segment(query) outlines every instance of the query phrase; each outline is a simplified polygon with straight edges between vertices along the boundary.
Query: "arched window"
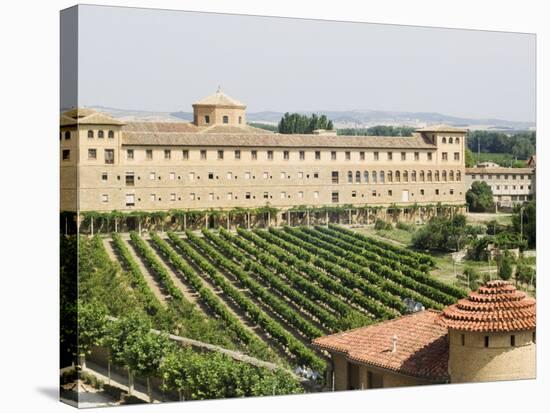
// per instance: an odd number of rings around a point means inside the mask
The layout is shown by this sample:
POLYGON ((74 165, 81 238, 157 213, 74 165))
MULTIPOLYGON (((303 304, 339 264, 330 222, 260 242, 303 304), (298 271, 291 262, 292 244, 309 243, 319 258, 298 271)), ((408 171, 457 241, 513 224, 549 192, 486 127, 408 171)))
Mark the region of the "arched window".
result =
POLYGON ((451 171, 449 171, 449 181, 454 181, 454 173, 451 169, 451 171))
POLYGON ((447 143, 446 137, 443 137, 442 139, 442 143, 445 144, 447 143))
POLYGON ((436 182, 440 181, 439 180, 439 171, 435 171, 435 175, 434 177, 436 182))
POLYGON ((456 181, 461 181, 461 171, 457 171, 456 174, 456 181))
POLYGON ((65 138, 65 140, 70 140, 70 131, 66 131, 64 136, 65 138))
POLYGON ((452 144, 453 142, 453 138, 451 137, 449 137, 449 144, 452 144))
POLYGON ((459 144, 459 138, 457 138, 459 137, 455 138, 455 144, 459 144))
POLYGON ((395 182, 400 182, 400 171, 396 171, 395 174, 395 182))
POLYGON ((432 171, 428 171, 427 176, 427 181, 430 182, 432 181, 432 171))
POLYGON ((447 180, 447 173, 444 169, 444 171, 442 171, 442 181, 446 182, 447 180))
POLYGON ((372 183, 377 183, 377 173, 376 171, 372 171, 372 183))
POLYGON ((425 180, 425 174, 423 170, 419 172, 421 173, 420 174, 419 178, 421 182, 424 182, 425 180))
POLYGON ((352 171, 348 171, 348 183, 352 183, 353 181, 353 175, 352 171))
POLYGON ((404 171, 403 174, 403 182, 408 182, 408 171, 404 171))
POLYGON ((239 124, 242 124, 242 118, 243 117, 239 116, 238 121, 239 124))
POLYGON ((412 171, 411 174, 411 180, 412 182, 416 182, 417 178, 417 176, 416 171, 412 171))
POLYGON ((360 183, 361 181, 361 175, 360 171, 356 171, 355 175, 355 179, 356 183, 360 183))
POLYGON ((227 115, 224 115, 223 118, 223 122, 224 124, 228 124, 228 122, 229 120, 227 115))
POLYGON ((98 131, 98 138, 104 138, 104 132, 105 131, 102 130, 98 131))
POLYGON ((113 139, 114 137, 114 131, 110 130, 108 132, 108 137, 109 139, 113 139))
POLYGON ((381 184, 385 183, 385 175, 384 171, 380 171, 379 180, 381 184))
POLYGON ((369 182, 369 173, 368 171, 364 171, 364 181, 367 185, 369 182))
POLYGON ((87 134, 88 138, 93 138, 94 136, 94 131, 92 130, 88 130, 87 134))
POLYGON ((387 179, 388 183, 392 183, 393 181, 393 176, 392 171, 388 171, 387 174, 387 179))

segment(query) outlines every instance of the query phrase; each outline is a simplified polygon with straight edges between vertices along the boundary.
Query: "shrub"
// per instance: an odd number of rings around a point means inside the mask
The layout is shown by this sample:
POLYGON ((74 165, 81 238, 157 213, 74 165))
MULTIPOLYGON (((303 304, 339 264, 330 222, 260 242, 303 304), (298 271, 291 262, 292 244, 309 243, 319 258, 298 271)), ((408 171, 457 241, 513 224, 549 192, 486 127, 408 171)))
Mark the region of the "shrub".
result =
POLYGON ((393 228, 391 224, 381 219, 377 219, 375 222, 374 228, 377 230, 390 230, 393 228))
POLYGON ((407 224, 401 221, 400 221, 396 224, 396 228, 402 230, 412 233, 414 232, 416 228, 415 227, 413 224, 407 224))

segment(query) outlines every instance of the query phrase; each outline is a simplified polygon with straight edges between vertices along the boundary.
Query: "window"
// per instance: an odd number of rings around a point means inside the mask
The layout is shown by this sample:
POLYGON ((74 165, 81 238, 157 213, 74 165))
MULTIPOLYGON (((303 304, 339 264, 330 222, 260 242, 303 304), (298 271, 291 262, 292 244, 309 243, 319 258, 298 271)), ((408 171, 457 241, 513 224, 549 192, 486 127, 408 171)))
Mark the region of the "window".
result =
POLYGON ((444 171, 442 171, 442 181, 446 182, 447 180, 447 173, 444 169, 444 171))
POLYGON ((281 172, 280 177, 282 179, 286 179, 286 172, 281 172))
POLYGON ((133 160, 134 158, 134 150, 132 149, 127 149, 126 153, 127 155, 127 159, 129 160, 133 160))
POLYGON ((88 149, 88 159, 93 160, 97 159, 97 150, 95 149, 88 149))
POLYGON ((241 150, 235 150, 234 153, 235 160, 240 160, 241 158, 241 150))
POLYGON ((417 175, 416 171, 412 171, 411 174, 411 180, 412 182, 416 182, 417 180, 417 175))
POLYGON ((434 178, 436 179, 433 179, 437 182, 439 182, 439 171, 435 171, 434 178))
POLYGON ((459 144, 459 138, 457 138, 459 137, 455 138, 455 144, 459 144))
POLYGON ((114 139, 114 131, 110 130, 108 132, 108 138, 110 139, 114 139))
POLYGON ((128 186, 134 186, 135 182, 135 177, 133 172, 127 172, 125 175, 125 185, 128 186))
POLYGON ((336 151, 331 151, 331 160, 335 160, 337 159, 337 155, 336 151))
POLYGON ((448 157, 447 152, 442 152, 442 159, 443 161, 447 161, 448 159, 448 157))
POLYGON ((517 179, 517 175, 512 175, 513 180, 516 180, 517 179))
POLYGON ((268 150, 267 153, 267 159, 269 160, 273 160, 273 150, 268 150))
POLYGON ((70 140, 71 135, 70 131, 66 131, 64 135, 65 139, 66 140, 70 140))
POLYGON ((171 150, 167 149, 165 149, 164 152, 164 159, 168 160, 171 159, 171 150))
POLYGON ((432 181, 432 171, 428 171, 427 176, 427 181, 430 182, 432 181))
POLYGON ((339 175, 338 171, 332 171, 332 183, 334 184, 338 184, 339 182, 339 175))
POLYGON ((372 183, 376 184, 377 182, 377 173, 376 171, 372 171, 371 175, 372 183))
POLYGON ((251 200, 251 194, 250 192, 246 192, 245 195, 245 199, 249 200, 250 198, 251 200))
POLYGON ((101 202, 104 203, 108 203, 109 200, 108 195, 109 194, 102 194, 101 197, 101 202))
POLYGON ((331 195, 331 199, 332 203, 338 203, 339 201, 339 192, 337 191, 333 191, 331 195))
POLYGON ((457 171, 456 174, 456 181, 461 181, 461 171, 457 171))
POLYGON ((393 178, 392 171, 388 171, 387 174, 387 179, 388 183, 392 183, 393 182, 393 178))
POLYGON ((459 161, 460 160, 460 156, 459 152, 455 152, 454 155, 454 159, 455 161, 459 161))
POLYGON ((151 149, 146 149, 146 159, 148 160, 152 160, 153 158, 153 150, 151 149))
POLYGON ((375 197, 377 196, 377 191, 376 190, 372 190, 372 196, 375 197))
POLYGON ((442 139, 442 143, 445 144, 447 143, 446 137, 443 137, 442 139))
POLYGON ((392 190, 388 190, 388 196, 392 196, 393 194, 392 190))
POLYGON ((214 193, 209 193, 208 197, 210 201, 213 201, 214 199, 214 193))
POLYGON ((196 197, 195 193, 190 193, 190 200, 194 201, 196 198, 196 197))
POLYGON ((208 178, 209 180, 213 180, 214 178, 214 174, 213 172, 209 172, 208 174, 208 178))
POLYGON ((87 134, 88 138, 94 138, 94 131, 92 130, 88 130, 87 134))
POLYGON ((421 195, 423 196, 425 193, 424 189, 421 189, 420 192, 421 195))
POLYGON ((465 335, 463 334, 461 334, 461 345, 464 346, 465 344, 465 335))
POLYGON ((268 179, 269 177, 269 173, 266 171, 264 171, 263 174, 263 179, 268 179))
POLYGON ((269 197, 269 193, 268 192, 264 192, 263 194, 263 198, 266 199, 270 198, 269 197))
POLYGON ((353 198, 357 197, 357 192, 356 191, 352 191, 351 195, 353 198))
POLYGON ((380 160, 379 159, 379 152, 374 152, 373 154, 375 162, 376 161, 380 160))
POLYGON ((424 182, 425 180, 425 174, 423 170, 421 172, 420 170, 419 178, 420 182, 424 182))
POLYGON ((433 155, 430 151, 428 154, 427 152, 427 157, 428 161, 431 161, 433 157, 433 155))
POLYGON ((301 160, 305 160, 305 151, 301 150, 299 152, 299 159, 301 160))
POLYGON ((156 180, 156 172, 150 172, 149 175, 149 179, 152 180, 156 180))
POLYGON ((352 171, 348 171, 347 178, 348 183, 352 183, 353 181, 353 173, 352 171))
POLYGON ((99 138, 103 139, 104 137, 104 132, 105 131, 102 130, 98 131, 98 138, 99 138))
POLYGON ((170 196, 170 201, 176 201, 176 195, 175 193, 171 193, 170 196))
POLYGON ((356 171, 355 176, 355 181, 356 183, 360 183, 361 181, 361 175, 360 171, 356 171))
POLYGON ((171 180, 175 180, 175 172, 170 172, 169 175, 169 179, 171 180))
POLYGON ((395 182, 401 182, 400 175, 400 171, 396 171, 395 174, 395 182))
POLYGON ((406 160, 406 152, 401 152, 401 160, 404 161, 406 160))
MULTIPOLYGON (((313 177, 315 178, 313 179, 317 179, 319 178, 319 174, 318 172, 314 172, 313 177)), ((529 188, 530 190, 530 187, 529 188)))
POLYGON ((390 162, 393 158, 393 154, 392 152, 388 152, 387 154, 387 158, 390 162))
POLYGON ((454 195, 454 189, 451 188, 449 191, 450 196, 451 195, 454 195))
POLYGON ((233 176, 232 172, 227 172, 226 177, 228 180, 232 180, 233 178, 233 176))
POLYGON ((302 198, 304 197, 304 193, 303 191, 299 191, 298 194, 298 198, 302 198))
POLYGON ((414 152, 414 160, 417 161, 419 160, 419 152, 414 152))
POLYGON ((184 160, 188 160, 189 158, 189 150, 185 149, 186 150, 182 150, 182 159, 184 160))
POLYGON ((403 171, 403 182, 408 182, 409 178, 408 180, 409 177, 408 176, 408 171, 403 171))
POLYGON ((202 160, 206 160, 207 158, 207 151, 205 150, 200 150, 200 159, 202 160))
POLYGON ((108 179, 108 174, 107 172, 103 172, 101 175, 102 182, 103 181, 107 181, 108 179))
POLYGON ((368 184, 369 182, 369 173, 368 171, 364 171, 364 180, 365 184, 368 184))
POLYGON ((321 158, 321 152, 319 151, 315 151, 315 160, 320 160, 321 158))
POLYGON ((126 194, 125 199, 126 206, 134 206, 135 204, 135 195, 133 194, 126 194))
POLYGON ((233 198, 233 194, 232 192, 228 192, 226 198, 227 196, 227 200, 232 200, 233 198))
POLYGON ((238 119, 238 123, 241 124, 242 124, 242 116, 239 116, 238 119))
POLYGON ((195 173, 194 172, 190 172, 189 175, 189 179, 190 181, 194 181, 195 177, 195 173))
POLYGON ((245 179, 249 180, 247 179, 251 179, 251 173, 249 172, 245 172, 245 173, 244 175, 245 179))
POLYGON ((384 182, 385 184, 385 175, 384 171, 380 171, 379 180, 379 182, 383 184, 384 182))
POLYGON ((224 124, 228 124, 229 120, 228 116, 226 115, 224 115, 223 118, 223 122, 224 124))
POLYGON ((286 199, 286 192, 284 191, 283 190, 280 194, 280 198, 282 199, 286 199))
POLYGON ((205 123, 208 124, 210 123, 210 117, 209 115, 205 115, 204 118, 205 123))
POLYGON ((113 164, 114 162, 114 150, 112 149, 105 149, 104 153, 105 161, 106 164, 113 164))
POLYGON ((319 193, 318 191, 314 191, 313 195, 315 199, 318 199, 319 197, 319 193))
POLYGON ((453 143, 453 138, 451 137, 449 137, 449 142, 448 140, 449 144, 451 144, 453 143))
POLYGON ((360 160, 363 160, 361 161, 365 160, 365 153, 364 151, 360 151, 360 160))
POLYGON ((435 194, 438 195, 439 195, 439 189, 435 189, 435 194))
POLYGON ((283 159, 285 160, 289 160, 289 152, 290 151, 286 150, 284 151, 283 152, 283 159))
POLYGON ((219 160, 223 160, 224 158, 224 151, 222 150, 218 150, 217 153, 217 159, 219 160))
POLYGON ((251 159, 253 160, 257 160, 257 150, 252 150, 251 153, 251 159))
POLYGON ((304 173, 302 172, 298 172, 298 177, 299 179, 303 179, 304 177, 304 173))
POLYGON ((489 336, 485 336, 484 339, 484 347, 489 347, 489 336))
POLYGON ((345 154, 345 159, 347 160, 351 160, 351 153, 350 151, 346 151, 345 154))
POLYGON ((454 181, 454 173, 453 171, 449 171, 449 181, 454 181))

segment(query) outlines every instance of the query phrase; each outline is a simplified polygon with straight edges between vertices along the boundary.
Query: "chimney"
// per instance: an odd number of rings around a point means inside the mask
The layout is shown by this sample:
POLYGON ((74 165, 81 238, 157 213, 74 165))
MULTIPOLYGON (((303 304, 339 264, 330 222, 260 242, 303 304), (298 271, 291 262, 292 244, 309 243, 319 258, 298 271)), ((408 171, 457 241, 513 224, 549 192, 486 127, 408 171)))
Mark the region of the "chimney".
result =
POLYGON ((394 334, 392 338, 392 353, 395 353, 397 350, 397 341, 398 337, 394 334))

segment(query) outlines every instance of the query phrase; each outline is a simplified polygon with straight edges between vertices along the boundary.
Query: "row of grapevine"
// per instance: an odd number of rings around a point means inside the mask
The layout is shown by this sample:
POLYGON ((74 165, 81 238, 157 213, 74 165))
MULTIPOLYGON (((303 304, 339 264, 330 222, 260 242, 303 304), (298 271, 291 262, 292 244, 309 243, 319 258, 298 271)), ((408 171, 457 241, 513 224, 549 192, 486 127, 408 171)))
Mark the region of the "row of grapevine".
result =
POLYGON ((349 317, 357 318, 357 312, 352 306, 324 290, 314 283, 308 280, 292 268, 285 264, 269 253, 262 253, 253 243, 235 235, 224 229, 220 229, 220 234, 226 239, 244 251, 257 258, 259 262, 265 266, 274 270, 288 281, 298 290, 312 299, 317 300, 320 306, 326 306, 336 312, 339 316, 344 318, 349 317))
MULTIPOLYGON (((287 283, 280 277, 262 265, 250 259, 236 247, 230 244, 228 241, 208 230, 204 229, 202 231, 206 238, 228 257, 232 257, 234 261, 242 264, 244 269, 251 275, 262 280, 272 288, 291 301, 299 308, 306 311, 330 331, 337 330, 338 321, 336 317, 287 283)), ((262 258, 257 257, 259 261, 262 258)), ((262 255, 261 253, 256 255, 262 255)))
MULTIPOLYGON (((224 275, 223 275, 187 242, 171 233, 169 236, 172 242, 180 248, 182 252, 207 274, 218 287, 232 300, 238 305, 246 316, 263 328, 265 332, 275 339, 295 357, 297 363, 309 366, 314 370, 321 371, 325 370, 325 362, 320 358, 309 348, 291 334, 275 320, 269 316, 251 300, 229 282, 224 275)), ((188 236, 191 234, 189 230, 188 236)))
POLYGON ((334 224, 328 224, 329 228, 357 238, 359 240, 363 241, 369 245, 374 245, 380 247, 386 252, 393 252, 399 257, 408 257, 412 258, 420 264, 425 264, 432 268, 436 267, 433 257, 423 253, 412 251, 409 249, 402 247, 380 240, 373 238, 334 224))
MULTIPOLYGON (((415 279, 417 281, 435 289, 451 297, 450 303, 454 302, 457 298, 461 298, 465 296, 466 292, 459 288, 440 281, 424 272, 420 271, 413 267, 401 264, 397 268, 405 275, 415 279)), ((329 229, 317 227, 316 230, 342 241, 356 252, 361 253, 361 252, 365 253, 365 248, 361 248, 364 244, 357 246, 357 242, 354 238, 340 232, 329 229)), ((367 246, 367 250, 372 248, 371 246, 367 246)), ((376 247, 378 251, 382 248, 376 247)))
POLYGON ((430 300, 419 300, 425 307, 431 307, 440 309, 445 305, 453 303, 453 299, 437 290, 420 283, 413 279, 404 275, 400 272, 380 263, 374 258, 369 258, 351 251, 349 247, 338 241, 316 231, 303 228, 299 228, 296 230, 309 236, 308 242, 329 250, 336 254, 344 256, 351 261, 359 265, 365 266, 375 273, 384 278, 392 280, 408 288, 417 292, 430 300))
POLYGON ((255 356, 265 360, 276 361, 278 356, 257 336, 243 325, 240 320, 231 313, 221 299, 216 296, 205 284, 192 267, 184 260, 169 245, 156 234, 152 233, 151 238, 153 242, 162 254, 180 273, 194 290, 198 293, 200 298, 213 313, 222 320, 225 326, 234 333, 241 342, 246 346, 247 352, 255 356))
POLYGON ((354 303, 368 312, 368 313, 376 318, 383 319, 391 318, 396 314, 383 305, 377 301, 363 295, 326 275, 325 273, 310 265, 279 247, 264 240, 255 234, 249 231, 238 229, 239 235, 253 242, 261 248, 273 254, 274 256, 292 266, 308 276, 312 280, 318 283, 329 291, 339 295, 354 303))
POLYGON ((266 240, 296 255, 306 256, 309 262, 323 270, 350 288, 356 289, 377 300, 389 308, 387 309, 396 315, 404 313, 406 308, 401 299, 383 290, 378 286, 365 279, 346 270, 336 264, 336 261, 330 261, 307 250, 300 244, 284 238, 285 233, 280 230, 270 228, 269 232, 256 230, 255 233, 266 240), (277 236, 280 232, 281 236, 277 236))
MULTIPOLYGON (((442 282, 435 278, 421 271, 416 270, 415 266, 401 266, 401 270, 404 274, 414 278, 418 281, 431 286, 440 290, 443 292, 456 298, 463 298, 467 293, 461 288, 442 282)), ((326 232, 330 234, 340 234, 344 236, 346 241, 353 245, 361 244, 361 242, 369 244, 369 247, 375 252, 381 253, 386 250, 389 244, 382 241, 374 240, 358 233, 358 235, 364 238, 358 238, 351 235, 356 233, 343 228, 326 230, 319 227, 318 230, 326 232)))
POLYGON ((234 263, 201 238, 189 232, 187 236, 191 243, 203 251, 214 264, 226 270, 238 279, 241 284, 245 287, 258 299, 266 304, 284 320, 302 334, 310 341, 324 334, 323 332, 295 311, 285 302, 277 297, 247 274, 242 268, 234 263))

